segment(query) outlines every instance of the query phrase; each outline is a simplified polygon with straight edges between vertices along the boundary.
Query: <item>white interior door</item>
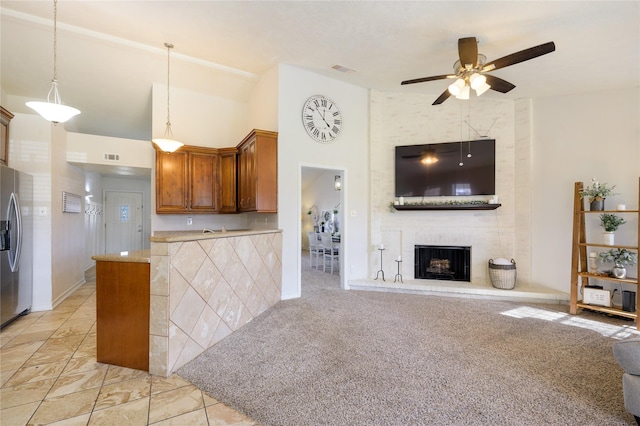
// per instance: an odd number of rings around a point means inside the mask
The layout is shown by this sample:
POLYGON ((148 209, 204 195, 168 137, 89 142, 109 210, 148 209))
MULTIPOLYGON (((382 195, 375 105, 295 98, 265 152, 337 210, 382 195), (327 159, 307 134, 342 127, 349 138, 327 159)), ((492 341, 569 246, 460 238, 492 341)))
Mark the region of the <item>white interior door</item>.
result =
POLYGON ((143 229, 142 222, 142 200, 143 194, 138 192, 105 191, 105 220, 105 253, 117 253, 123 251, 142 250, 143 229))

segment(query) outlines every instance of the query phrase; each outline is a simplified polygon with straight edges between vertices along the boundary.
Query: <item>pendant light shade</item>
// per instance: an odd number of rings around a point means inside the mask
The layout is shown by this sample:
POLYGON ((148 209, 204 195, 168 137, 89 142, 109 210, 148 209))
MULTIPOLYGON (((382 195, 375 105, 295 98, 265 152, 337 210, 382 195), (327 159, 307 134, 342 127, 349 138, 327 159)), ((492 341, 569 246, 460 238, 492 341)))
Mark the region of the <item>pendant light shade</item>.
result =
POLYGON ((173 44, 167 43, 164 44, 167 49, 167 120, 164 134, 162 138, 155 138, 151 141, 158 146, 164 152, 170 153, 175 151, 184 145, 183 143, 173 139, 170 117, 170 50, 174 47, 173 44))
POLYGON ((44 118, 49 121, 55 124, 59 123, 63 123, 75 116, 80 114, 80 110, 72 107, 63 105, 58 91, 57 72, 57 0, 54 0, 54 15, 53 26, 54 30, 53 45, 53 75, 52 84, 47 97, 47 102, 37 101, 30 101, 25 104, 34 110, 44 118))

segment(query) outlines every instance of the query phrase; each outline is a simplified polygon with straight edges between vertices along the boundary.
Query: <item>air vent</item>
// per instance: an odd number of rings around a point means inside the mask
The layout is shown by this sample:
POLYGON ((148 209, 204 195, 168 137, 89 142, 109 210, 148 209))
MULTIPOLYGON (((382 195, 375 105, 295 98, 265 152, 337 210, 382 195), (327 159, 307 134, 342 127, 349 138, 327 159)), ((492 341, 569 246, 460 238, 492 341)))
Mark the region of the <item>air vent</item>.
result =
POLYGON ((105 153, 104 155, 104 159, 110 161, 119 161, 119 154, 113 154, 105 153))

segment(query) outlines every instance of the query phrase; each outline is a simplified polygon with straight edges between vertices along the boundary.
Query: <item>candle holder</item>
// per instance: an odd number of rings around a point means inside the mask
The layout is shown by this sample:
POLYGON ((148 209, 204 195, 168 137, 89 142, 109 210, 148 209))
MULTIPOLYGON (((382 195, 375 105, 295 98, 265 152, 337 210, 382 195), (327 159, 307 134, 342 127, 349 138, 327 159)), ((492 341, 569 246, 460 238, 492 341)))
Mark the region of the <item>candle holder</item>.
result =
POLYGON ((382 269, 382 252, 386 249, 382 248, 378 248, 378 249, 380 252, 380 268, 376 273, 375 281, 376 280, 377 280, 380 274, 381 274, 383 282, 384 281, 385 281, 384 275, 384 271, 382 269))
POLYGON ((399 279, 400 282, 403 283, 402 276, 400 272, 400 265, 402 262, 402 260, 395 260, 395 261, 397 264, 397 273, 394 278, 394 283, 399 279))

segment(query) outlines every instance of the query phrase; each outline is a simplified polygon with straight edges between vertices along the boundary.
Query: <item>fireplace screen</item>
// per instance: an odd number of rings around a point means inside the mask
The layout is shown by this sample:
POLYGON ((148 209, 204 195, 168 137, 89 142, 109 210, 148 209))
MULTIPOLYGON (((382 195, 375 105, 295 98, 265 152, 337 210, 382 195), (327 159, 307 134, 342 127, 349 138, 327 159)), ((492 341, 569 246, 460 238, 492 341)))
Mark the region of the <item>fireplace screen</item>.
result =
POLYGON ((415 269, 414 274, 416 279, 431 279, 442 280, 463 281, 470 282, 470 247, 456 246, 435 246, 415 245, 415 269))

